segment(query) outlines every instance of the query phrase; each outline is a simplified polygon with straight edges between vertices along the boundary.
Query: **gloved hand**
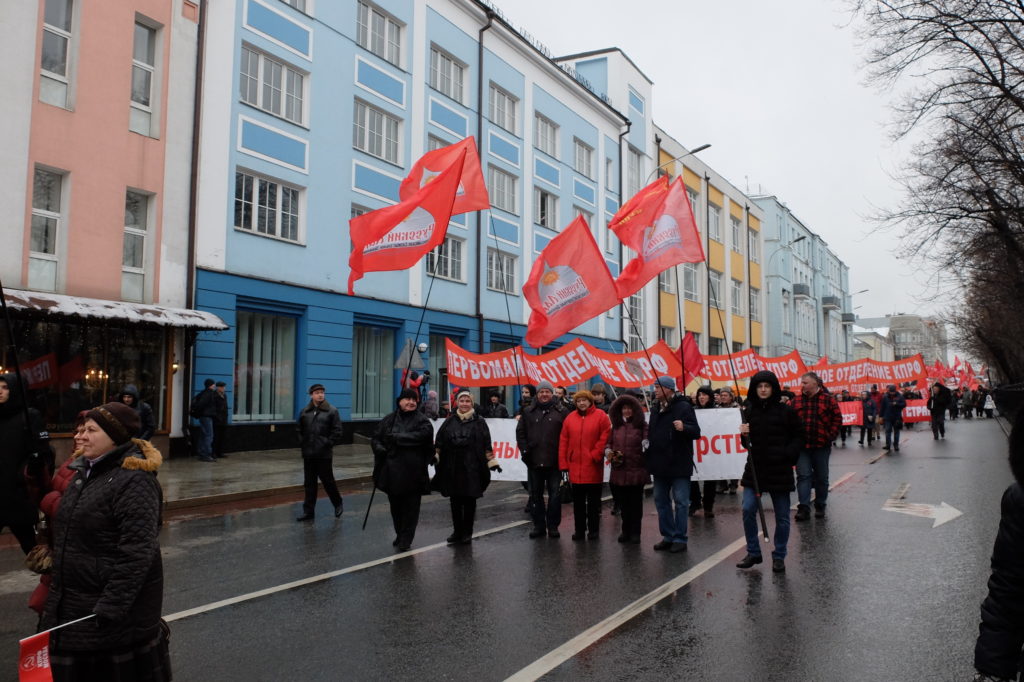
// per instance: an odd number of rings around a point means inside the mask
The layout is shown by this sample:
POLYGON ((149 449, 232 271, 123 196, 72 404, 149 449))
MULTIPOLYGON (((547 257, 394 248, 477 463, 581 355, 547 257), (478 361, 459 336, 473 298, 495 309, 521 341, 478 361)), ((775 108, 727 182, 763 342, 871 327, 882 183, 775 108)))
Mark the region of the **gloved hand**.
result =
POLYGON ((568 470, 561 470, 560 472, 562 481, 567 483, 569 478, 569 474, 568 470))

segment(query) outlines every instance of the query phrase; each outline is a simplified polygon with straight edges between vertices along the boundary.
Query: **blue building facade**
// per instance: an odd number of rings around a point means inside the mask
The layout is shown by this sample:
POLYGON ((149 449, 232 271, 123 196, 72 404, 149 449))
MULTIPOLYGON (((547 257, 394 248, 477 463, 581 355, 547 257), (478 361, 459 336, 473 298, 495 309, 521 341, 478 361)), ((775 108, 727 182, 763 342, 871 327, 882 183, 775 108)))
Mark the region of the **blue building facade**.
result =
MULTIPOLYGON (((393 408, 400 381, 395 359, 408 339, 427 350, 419 355, 433 376, 431 387, 445 397, 445 337, 474 352, 490 352, 521 343, 530 311, 520 291, 539 251, 579 213, 588 220, 613 275, 618 275, 623 249, 606 227, 624 192, 651 168, 650 83, 638 72, 592 59, 586 74, 563 67, 489 5, 473 0, 416 1, 234 0, 209 4, 203 70, 197 229, 196 308, 214 312, 231 326, 226 332, 199 334, 194 347, 193 386, 208 377, 227 381, 233 424, 249 424, 264 436, 277 423, 293 421, 311 383, 323 383, 345 421, 365 430, 393 408), (401 179, 424 152, 475 135, 492 209, 453 217, 443 246, 410 270, 367 274, 347 296, 350 217, 396 203, 401 179)), ((579 336, 602 348, 621 349, 625 336, 617 308, 556 341, 553 348, 579 336)), ((509 390, 505 400, 511 406, 518 395, 509 390)))

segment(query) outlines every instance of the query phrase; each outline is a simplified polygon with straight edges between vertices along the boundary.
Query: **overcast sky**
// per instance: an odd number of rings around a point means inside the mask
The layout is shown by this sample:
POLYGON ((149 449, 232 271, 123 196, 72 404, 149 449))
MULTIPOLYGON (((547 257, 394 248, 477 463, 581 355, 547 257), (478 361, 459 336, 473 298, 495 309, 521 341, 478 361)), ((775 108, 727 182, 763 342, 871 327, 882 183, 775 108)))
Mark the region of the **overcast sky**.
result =
POLYGON ((654 83, 654 120, 686 147, 713 144, 699 156, 740 189, 777 195, 809 228, 818 233, 850 268, 850 291, 871 290, 854 298, 855 313, 865 318, 900 312, 931 314, 942 310, 926 273, 892 255, 899 243, 894 233, 871 232, 876 226, 867 219, 878 207, 897 207, 901 195, 893 180, 909 144, 889 141, 889 97, 864 84, 863 50, 840 0, 720 0, 714 3, 685 0, 495 0, 509 20, 545 43, 555 56, 609 47, 620 47, 654 83))

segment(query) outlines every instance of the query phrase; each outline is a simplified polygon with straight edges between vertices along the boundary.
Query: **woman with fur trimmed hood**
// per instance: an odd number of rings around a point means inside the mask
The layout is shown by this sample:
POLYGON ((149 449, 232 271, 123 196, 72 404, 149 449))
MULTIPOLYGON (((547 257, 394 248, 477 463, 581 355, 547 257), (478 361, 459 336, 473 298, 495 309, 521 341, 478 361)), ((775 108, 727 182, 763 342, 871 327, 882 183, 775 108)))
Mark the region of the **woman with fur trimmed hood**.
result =
POLYGON ((141 428, 138 412, 122 403, 108 403, 88 411, 80 436, 82 453, 68 467, 76 472, 61 498, 55 525, 52 582, 41 624, 44 630, 89 616, 87 620, 53 631, 50 640, 50 659, 54 680, 169 680, 171 676, 167 640, 161 624, 163 577, 158 535, 161 521, 162 492, 155 474, 162 461, 160 453, 147 442, 131 437, 141 428))
POLYGON ((610 483, 611 492, 620 509, 622 526, 618 541, 624 543, 640 544, 641 539, 642 508, 644 487, 651 479, 645 467, 644 454, 644 442, 647 438, 647 425, 641 403, 634 397, 623 393, 612 403, 609 410, 611 429, 605 448, 605 458, 611 464, 610 483))

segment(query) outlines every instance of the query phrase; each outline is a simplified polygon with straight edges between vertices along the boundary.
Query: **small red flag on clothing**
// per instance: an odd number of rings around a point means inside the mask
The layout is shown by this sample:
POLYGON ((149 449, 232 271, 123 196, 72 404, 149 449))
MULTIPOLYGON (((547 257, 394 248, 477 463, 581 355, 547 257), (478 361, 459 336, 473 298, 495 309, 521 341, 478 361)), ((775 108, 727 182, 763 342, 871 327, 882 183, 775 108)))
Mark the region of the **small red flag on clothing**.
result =
POLYGON ((704 373, 704 359, 700 351, 696 340, 691 332, 686 332, 679 349, 679 359, 683 369, 683 373, 680 379, 679 389, 683 391, 689 383, 704 373))
POLYGON ((650 202, 654 202, 656 197, 660 197, 660 203, 643 205, 635 210, 642 212, 616 231, 622 241, 637 252, 637 256, 627 264, 616 281, 617 292, 620 300, 630 296, 663 271, 681 263, 704 262, 705 254, 682 179, 678 177, 669 187, 667 192, 656 194, 652 189, 650 202))
POLYGON ((19 682, 52 682, 52 678, 49 657, 49 630, 20 640, 19 671, 19 682))
POLYGON ((538 348, 618 304, 614 281, 587 223, 580 215, 562 233, 550 241, 534 264, 529 277, 523 287, 523 293, 532 310, 525 339, 531 346, 538 348))
POLYGON ((463 149, 459 157, 435 179, 398 204, 352 218, 349 223, 353 249, 349 259, 348 293, 353 296, 355 282, 367 272, 405 269, 413 266, 420 258, 443 242, 447 229, 466 153, 463 149))
POLYGON ((399 189, 399 196, 402 201, 410 198, 429 183, 436 180, 440 174, 453 165, 464 151, 465 156, 453 206, 450 215, 455 215, 490 208, 489 197, 481 169, 475 138, 471 136, 451 145, 427 152, 414 164, 409 174, 401 183, 399 189))

